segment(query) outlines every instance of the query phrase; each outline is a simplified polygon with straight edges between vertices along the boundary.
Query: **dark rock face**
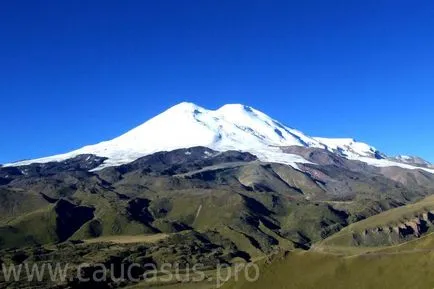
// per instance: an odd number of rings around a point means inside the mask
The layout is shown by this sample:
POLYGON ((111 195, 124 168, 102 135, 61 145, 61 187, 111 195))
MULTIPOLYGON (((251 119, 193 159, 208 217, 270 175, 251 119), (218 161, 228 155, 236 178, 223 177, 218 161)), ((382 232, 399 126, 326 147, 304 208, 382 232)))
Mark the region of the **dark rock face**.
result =
POLYGON ((20 169, 19 169, 15 167, 0 167, 0 185, 4 185, 8 184, 15 178, 22 176, 23 174, 20 169))
POLYGON ((377 150, 376 152, 375 150, 374 157, 377 159, 385 159, 386 157, 386 155, 377 150))
POLYGON ((23 174, 20 169, 19 169, 15 167, 0 167, 0 177, 5 178, 12 178, 14 177, 23 175, 23 174))
POLYGON ((365 163, 357 161, 347 159, 337 154, 328 151, 328 150, 317 148, 311 148, 296 146, 291 146, 289 147, 281 147, 282 151, 288 153, 296 154, 301 156, 307 160, 321 166, 325 165, 346 168, 352 171, 375 172, 376 168, 370 166, 365 163))
POLYGON ((131 218, 144 224, 149 224, 153 222, 154 221, 154 217, 152 215, 149 211, 150 200, 138 198, 137 199, 131 200, 128 204, 128 205, 127 209, 131 217, 131 218))
POLYGON ((24 166, 14 167, 0 167, 0 185, 9 185, 14 187, 18 187, 22 186, 26 187, 30 184, 37 182, 46 182, 46 179, 55 178, 62 182, 68 178, 68 174, 77 176, 81 175, 81 177, 88 177, 89 175, 88 171, 99 166, 107 159, 93 155, 80 155, 78 156, 61 162, 37 163, 24 166))
POLYGON ((7 178, 0 178, 0 186, 3 185, 9 184, 8 183, 12 180, 8 180, 7 178))
POLYGON ((103 231, 103 227, 102 223, 98 220, 92 220, 89 224, 88 231, 90 236, 93 237, 98 237, 102 235, 103 231))
POLYGON ((78 206, 71 203, 65 200, 59 200, 55 207, 55 212, 57 213, 56 226, 56 232, 58 236, 60 242, 67 240, 71 236, 85 223, 90 220, 94 217, 94 208, 87 207, 83 206, 78 206))
POLYGON ((257 160, 257 157, 249 153, 234 151, 228 151, 220 153, 205 147, 192 147, 194 148, 180 149, 168 152, 158 152, 154 154, 140 158, 129 164, 119 166, 116 170, 123 174, 137 170, 138 170, 155 175, 171 175, 185 173, 192 170, 196 170, 205 167, 224 163, 241 162, 248 162, 257 160))
POLYGON ((25 166, 16 167, 25 175, 30 176, 45 176, 57 173, 61 171, 87 171, 95 168, 101 165, 107 158, 100 157, 93 155, 80 155, 73 158, 63 161, 59 162, 39 163, 41 164, 36 163, 25 166))

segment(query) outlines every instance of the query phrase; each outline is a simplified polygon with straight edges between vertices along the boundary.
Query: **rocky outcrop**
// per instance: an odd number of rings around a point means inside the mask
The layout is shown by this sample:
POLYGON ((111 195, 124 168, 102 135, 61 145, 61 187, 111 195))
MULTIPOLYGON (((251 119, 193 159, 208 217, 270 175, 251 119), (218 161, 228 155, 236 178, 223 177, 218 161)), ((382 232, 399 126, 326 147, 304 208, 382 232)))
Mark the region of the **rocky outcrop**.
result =
POLYGON ((353 233, 353 244, 359 246, 376 246, 395 245, 421 237, 430 232, 434 231, 434 211, 426 211, 416 216, 395 224, 384 226, 380 226, 364 230, 362 233, 353 233))

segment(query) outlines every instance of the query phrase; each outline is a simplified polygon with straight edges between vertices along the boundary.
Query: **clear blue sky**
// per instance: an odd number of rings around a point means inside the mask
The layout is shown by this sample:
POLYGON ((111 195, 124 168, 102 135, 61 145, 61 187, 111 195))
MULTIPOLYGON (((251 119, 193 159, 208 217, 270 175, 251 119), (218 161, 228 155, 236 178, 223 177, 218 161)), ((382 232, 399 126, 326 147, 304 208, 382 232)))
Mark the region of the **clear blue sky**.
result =
POLYGON ((333 137, 351 137, 370 143, 388 154, 403 153, 420 155, 434 162, 434 2, 430 0, 420 1, 396 0, 239 1, 235 0, 195 1, 186 0, 144 1, 27 1, 3 1, 0 5, 0 74, 1 120, 0 163, 60 153, 117 136, 178 102, 191 101, 208 108, 216 108, 226 103, 241 103, 253 106, 277 119, 310 135, 333 137))

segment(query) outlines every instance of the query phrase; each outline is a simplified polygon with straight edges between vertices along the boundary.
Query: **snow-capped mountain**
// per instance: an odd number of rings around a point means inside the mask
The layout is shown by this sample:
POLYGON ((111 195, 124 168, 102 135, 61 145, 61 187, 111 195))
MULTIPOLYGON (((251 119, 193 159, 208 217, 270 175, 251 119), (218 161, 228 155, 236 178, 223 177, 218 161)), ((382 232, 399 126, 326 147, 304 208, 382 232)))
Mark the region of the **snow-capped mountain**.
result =
POLYGON ((392 160, 407 164, 418 166, 420 166, 432 168, 433 166, 431 163, 421 158, 416 156, 399 155, 392 158, 391 157, 392 160))
POLYGON ((297 167, 297 163, 307 163, 309 162, 298 155, 283 153, 279 147, 292 146, 301 146, 325 149, 350 159, 357 159, 372 163, 378 166, 386 166, 393 165, 411 167, 405 164, 380 160, 380 154, 373 146, 350 139, 338 139, 310 137, 297 130, 288 127, 255 109, 241 104, 231 104, 225 105, 216 110, 209 110, 191 103, 184 102, 170 108, 139 126, 116 138, 93 145, 86 146, 77 150, 67 153, 44 158, 29 160, 6 165, 26 165, 32 163, 43 163, 53 161, 60 161, 83 154, 92 154, 107 158, 102 167, 117 165, 130 162, 140 157, 160 151, 165 151, 196 146, 204 146, 219 151, 236 150, 249 152, 256 155, 261 161, 283 163, 297 167))

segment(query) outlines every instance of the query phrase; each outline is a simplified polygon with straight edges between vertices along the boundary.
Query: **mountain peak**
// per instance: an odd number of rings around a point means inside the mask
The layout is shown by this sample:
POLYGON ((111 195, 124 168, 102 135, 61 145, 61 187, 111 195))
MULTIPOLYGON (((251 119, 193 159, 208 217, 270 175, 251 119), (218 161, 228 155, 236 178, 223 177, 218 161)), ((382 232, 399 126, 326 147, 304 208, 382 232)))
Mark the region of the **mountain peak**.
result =
POLYGON ((249 106, 241 104, 226 104, 222 106, 216 111, 230 111, 247 112, 252 112, 253 109, 249 106))
POLYGON ((164 112, 174 112, 193 113, 196 111, 201 111, 206 110, 206 109, 191 102, 181 102, 171 107, 164 112))
POLYGON ((209 110, 202 107, 194 103, 190 102, 182 102, 173 106, 166 110, 166 112, 170 112, 193 113, 195 114, 203 112, 214 112, 217 114, 227 115, 234 114, 238 115, 241 114, 264 114, 259 111, 247 105, 234 103, 235 104, 226 104, 215 110, 209 110))

